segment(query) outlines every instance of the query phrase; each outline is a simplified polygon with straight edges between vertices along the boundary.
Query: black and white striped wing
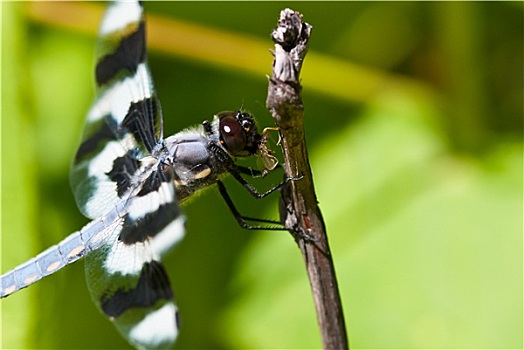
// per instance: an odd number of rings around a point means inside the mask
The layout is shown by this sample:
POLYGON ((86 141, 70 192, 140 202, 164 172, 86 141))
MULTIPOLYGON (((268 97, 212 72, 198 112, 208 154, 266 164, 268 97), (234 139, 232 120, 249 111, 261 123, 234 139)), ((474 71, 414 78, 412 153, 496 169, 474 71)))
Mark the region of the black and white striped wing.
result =
POLYGON ((109 8, 102 23, 97 46, 95 75, 97 88, 97 97, 87 117, 82 142, 76 154, 71 173, 71 182, 77 204, 82 213, 92 219, 99 217, 108 211, 121 199, 127 196, 133 184, 133 178, 140 167, 140 160, 149 155, 162 139, 162 118, 161 107, 155 92, 152 79, 146 60, 145 23, 142 5, 137 1, 115 2, 109 8))
POLYGON ((155 94, 152 80, 146 61, 145 24, 142 5, 137 1, 111 3, 102 22, 98 41, 96 71, 97 99, 88 115, 82 142, 77 152, 72 171, 71 180, 76 200, 81 211, 90 218, 99 218, 116 206, 122 208, 117 227, 111 231, 107 230, 93 237, 90 245, 100 247, 86 256, 86 277, 92 297, 103 313, 111 319, 124 337, 138 348, 165 348, 172 345, 178 333, 177 312, 167 274, 160 261, 161 257, 183 237, 185 221, 175 197, 173 170, 162 158, 162 118, 160 104, 155 94))
POLYGON ((86 279, 93 299, 102 312, 112 321, 123 336, 132 344, 139 348, 155 349, 172 347, 178 334, 178 311, 173 299, 173 294, 167 274, 160 260, 167 252, 183 238, 185 221, 175 200, 172 172, 162 164, 155 164, 150 170, 145 172, 143 181, 130 199, 125 202, 125 208, 121 215, 118 229, 111 232, 106 231, 93 239, 102 243, 100 248, 86 256, 86 279))

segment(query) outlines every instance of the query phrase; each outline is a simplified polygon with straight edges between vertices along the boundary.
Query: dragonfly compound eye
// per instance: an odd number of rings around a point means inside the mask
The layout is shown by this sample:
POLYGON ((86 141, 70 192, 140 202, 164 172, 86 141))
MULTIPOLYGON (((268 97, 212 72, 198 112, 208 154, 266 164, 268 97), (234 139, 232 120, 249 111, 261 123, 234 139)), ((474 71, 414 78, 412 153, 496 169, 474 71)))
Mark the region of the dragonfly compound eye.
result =
POLYGON ((223 144, 232 155, 240 155, 245 150, 247 142, 246 136, 246 132, 239 122, 235 117, 228 115, 220 119, 220 127, 219 125, 221 143, 223 144))

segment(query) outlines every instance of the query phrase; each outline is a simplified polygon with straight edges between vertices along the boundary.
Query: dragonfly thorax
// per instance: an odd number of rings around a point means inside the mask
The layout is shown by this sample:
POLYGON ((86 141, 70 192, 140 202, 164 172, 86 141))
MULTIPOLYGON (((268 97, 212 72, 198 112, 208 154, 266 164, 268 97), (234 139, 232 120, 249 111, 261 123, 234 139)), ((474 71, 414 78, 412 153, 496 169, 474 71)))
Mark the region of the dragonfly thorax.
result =
POLYGON ((222 112, 215 116, 212 122, 205 121, 201 127, 184 130, 165 139, 165 148, 168 154, 168 158, 172 163, 174 174, 174 182, 178 200, 182 201, 198 190, 215 183, 220 175, 224 174, 233 166, 236 157, 245 157, 254 155, 258 147, 260 136, 257 131, 254 119, 250 114, 242 112, 222 112))

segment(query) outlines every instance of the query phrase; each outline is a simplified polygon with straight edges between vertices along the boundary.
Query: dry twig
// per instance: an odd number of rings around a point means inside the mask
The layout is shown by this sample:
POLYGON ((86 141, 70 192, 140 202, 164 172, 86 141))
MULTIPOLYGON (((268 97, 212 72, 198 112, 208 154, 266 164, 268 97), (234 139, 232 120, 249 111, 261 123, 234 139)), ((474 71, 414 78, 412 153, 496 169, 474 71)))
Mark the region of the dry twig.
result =
POLYGON ((340 297, 335 272, 323 221, 316 197, 308 158, 303 125, 304 107, 301 101, 299 75, 307 50, 312 27, 307 23, 303 22, 301 14, 285 8, 281 13, 277 28, 271 33, 275 46, 272 76, 269 80, 268 94, 266 104, 279 128, 284 156, 285 177, 290 178, 300 178, 300 180, 290 181, 283 187, 280 208, 281 220, 293 235, 299 246, 304 258, 312 290, 324 349, 349 349, 340 297))

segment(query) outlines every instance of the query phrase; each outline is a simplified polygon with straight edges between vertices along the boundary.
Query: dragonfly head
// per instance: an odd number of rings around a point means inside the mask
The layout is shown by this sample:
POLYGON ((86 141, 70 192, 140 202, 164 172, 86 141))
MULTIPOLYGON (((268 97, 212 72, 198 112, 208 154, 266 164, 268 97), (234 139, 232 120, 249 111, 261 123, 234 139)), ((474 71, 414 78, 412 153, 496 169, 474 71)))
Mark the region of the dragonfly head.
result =
POLYGON ((213 124, 213 130, 218 136, 220 144, 234 157, 246 157, 254 155, 257 151, 260 143, 261 137, 257 130, 256 122, 253 116, 247 112, 237 111, 225 111, 216 115, 213 124))

